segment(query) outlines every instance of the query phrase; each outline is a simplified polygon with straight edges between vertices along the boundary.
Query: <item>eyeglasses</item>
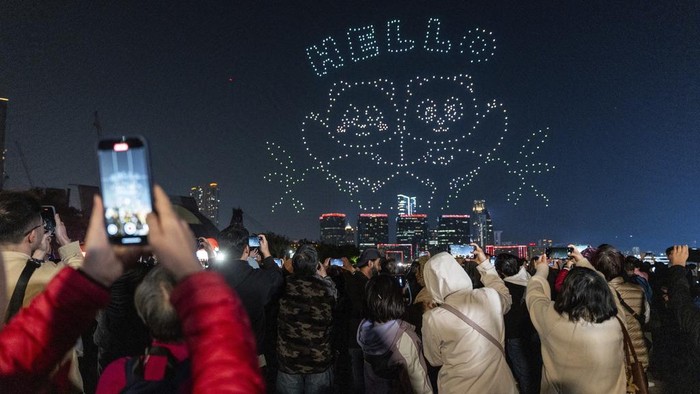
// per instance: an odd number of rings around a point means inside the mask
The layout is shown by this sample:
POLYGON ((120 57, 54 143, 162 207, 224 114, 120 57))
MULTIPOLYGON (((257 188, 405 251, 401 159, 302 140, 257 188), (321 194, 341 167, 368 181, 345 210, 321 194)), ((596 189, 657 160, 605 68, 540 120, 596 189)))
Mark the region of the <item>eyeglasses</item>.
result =
MULTIPOLYGON (((42 227, 44 226, 43 222, 42 224, 35 226, 26 232, 25 231, 24 236, 26 236, 30 234, 31 232, 40 227, 42 227)), ((45 233, 45 230, 44 231, 45 233)))

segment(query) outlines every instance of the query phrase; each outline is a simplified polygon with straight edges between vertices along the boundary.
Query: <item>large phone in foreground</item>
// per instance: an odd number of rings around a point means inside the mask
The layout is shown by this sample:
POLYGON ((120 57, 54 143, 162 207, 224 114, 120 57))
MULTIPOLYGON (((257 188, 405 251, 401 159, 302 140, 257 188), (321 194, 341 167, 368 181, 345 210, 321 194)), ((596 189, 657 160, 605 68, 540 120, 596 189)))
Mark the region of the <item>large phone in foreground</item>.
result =
POLYGON ((148 145, 145 139, 139 136, 133 137, 120 137, 101 139, 98 144, 98 157, 106 230, 111 243, 126 245, 141 245, 146 244, 149 230, 145 217, 153 210, 152 185, 150 158, 148 145))

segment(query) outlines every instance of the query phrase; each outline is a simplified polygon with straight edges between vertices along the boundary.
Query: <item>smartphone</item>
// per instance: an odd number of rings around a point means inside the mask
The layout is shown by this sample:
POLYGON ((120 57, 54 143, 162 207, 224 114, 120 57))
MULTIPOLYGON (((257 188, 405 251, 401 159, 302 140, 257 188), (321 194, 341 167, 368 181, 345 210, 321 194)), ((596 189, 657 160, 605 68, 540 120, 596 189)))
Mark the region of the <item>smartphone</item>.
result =
POLYGON ((274 260, 277 265, 277 266, 281 268, 283 265, 283 260, 279 258, 274 258, 274 260))
POLYGON ((54 206, 44 205, 42 207, 41 214, 44 225, 46 232, 54 234, 56 226, 55 214, 55 210, 54 206))
POLYGON ((423 251, 419 252, 419 257, 429 256, 429 252, 427 251, 423 251))
POLYGON ((401 288, 405 287, 406 283, 406 278, 402 275, 397 275, 396 277, 399 287, 401 288))
POLYGON ((254 234, 248 237, 248 245, 250 249, 260 248, 260 239, 258 235, 254 234))
POLYGON ((695 248, 689 247, 688 250, 689 255, 687 261, 692 262, 696 262, 696 263, 700 262, 700 250, 699 248, 695 248))
POLYGON ((100 174, 101 192, 104 205, 104 213, 106 230, 111 243, 126 245, 140 245, 147 244, 147 238, 149 230, 146 220, 146 216, 153 211, 152 182, 149 148, 146 140, 141 136, 108 138, 100 140, 98 144, 98 158, 100 174))
POLYGON ((450 254, 456 257, 473 258, 475 249, 473 245, 449 245, 450 254))
POLYGON ((545 252, 548 258, 553 259, 564 259, 568 258, 569 248, 567 247, 550 247, 552 248, 547 248, 545 252))
POLYGON ((332 258, 330 261, 330 265, 335 266, 343 267, 343 260, 339 258, 332 258))

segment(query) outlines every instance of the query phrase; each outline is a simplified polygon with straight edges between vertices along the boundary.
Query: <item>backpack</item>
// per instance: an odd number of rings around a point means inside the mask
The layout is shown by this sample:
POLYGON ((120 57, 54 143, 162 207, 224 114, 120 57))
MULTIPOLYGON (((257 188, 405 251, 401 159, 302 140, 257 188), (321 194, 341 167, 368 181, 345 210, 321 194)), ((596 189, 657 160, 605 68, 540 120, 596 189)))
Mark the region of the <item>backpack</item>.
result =
POLYGON ((147 350, 146 355, 129 358, 125 364, 126 382, 125 386, 121 392, 130 394, 143 393, 174 393, 181 392, 183 386, 189 384, 191 379, 190 360, 189 358, 179 362, 167 348, 159 346, 153 346, 147 350), (165 372, 162 380, 144 380, 144 362, 145 358, 152 355, 167 357, 167 363, 165 372))

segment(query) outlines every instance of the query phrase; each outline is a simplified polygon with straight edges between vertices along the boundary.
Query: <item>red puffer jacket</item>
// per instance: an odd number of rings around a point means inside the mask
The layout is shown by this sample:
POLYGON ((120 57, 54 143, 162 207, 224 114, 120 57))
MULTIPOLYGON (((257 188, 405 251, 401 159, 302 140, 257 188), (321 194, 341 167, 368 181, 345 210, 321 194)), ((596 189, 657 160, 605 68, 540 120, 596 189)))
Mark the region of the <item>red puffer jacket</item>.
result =
MULTIPOLYGON (((72 269, 64 269, 50 282, 45 291, 34 299, 30 306, 21 310, 0 333, 0 386, 2 392, 23 393, 41 392, 47 385, 49 374, 67 351, 72 347, 79 335, 89 327, 98 309, 105 307, 110 299, 108 291, 88 278, 80 272, 72 269)), ((191 353, 193 392, 232 393, 264 393, 264 386, 257 363, 254 337, 247 317, 239 299, 231 292, 221 277, 214 273, 202 272, 186 278, 172 292, 171 301, 178 312, 183 324, 183 330, 191 353)))
MULTIPOLYGON (((36 297, 29 306, 20 310, 0 332, 0 390, 9 393, 35 393, 45 391, 49 384, 49 375, 74 344, 81 333, 89 328, 98 310, 106 306, 109 300, 109 293, 104 287, 89 279, 82 273, 71 268, 62 269, 41 294, 36 297)), ((53 378, 54 389, 62 393, 68 389, 66 375, 58 373, 53 378)))
POLYGON ((177 311, 182 323, 183 333, 190 351, 193 385, 193 393, 265 393, 265 388, 258 364, 255 341, 246 312, 239 298, 233 293, 219 274, 212 272, 203 272, 191 276, 182 281, 171 293, 171 302, 177 311))

